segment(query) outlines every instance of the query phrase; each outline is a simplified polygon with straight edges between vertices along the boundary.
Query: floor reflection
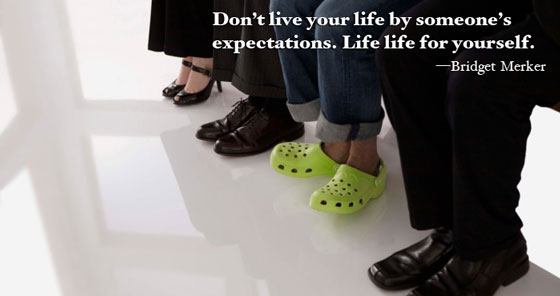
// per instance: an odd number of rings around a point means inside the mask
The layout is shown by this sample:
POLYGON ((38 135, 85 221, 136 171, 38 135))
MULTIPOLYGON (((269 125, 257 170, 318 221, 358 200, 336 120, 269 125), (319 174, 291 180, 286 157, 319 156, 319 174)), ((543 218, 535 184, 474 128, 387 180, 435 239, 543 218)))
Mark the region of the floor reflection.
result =
POLYGON ((17 114, 17 110, 12 89, 12 84, 9 76, 4 50, 4 46, 3 41, 2 34, 0 34, 0 100, 0 135, 2 135, 4 131, 12 121, 17 114))
MULTIPOLYGON (((269 284, 270 295, 340 295, 349 290, 355 291, 355 295, 371 295, 372 287, 364 278, 366 266, 370 259, 371 249, 389 250, 394 243, 402 241, 404 237, 395 236, 395 230, 400 228, 406 231, 408 221, 398 213, 404 205, 397 178, 384 196, 370 203, 365 210, 355 215, 341 216, 320 213, 312 210, 307 206, 308 198, 313 190, 329 179, 319 178, 305 180, 293 179, 274 174, 269 168, 266 154, 243 159, 216 157, 208 143, 194 142, 185 135, 193 135, 193 127, 186 127, 162 133, 162 140, 182 193, 193 225, 212 243, 218 246, 238 245, 246 272, 253 277, 266 280, 269 284), (321 266, 336 266, 336 268, 321 268, 321 266)), ((309 126, 307 140, 311 140, 313 127, 309 126)), ((395 148, 383 145, 380 150, 389 151, 395 148)), ((386 159, 387 163, 393 163, 396 159, 386 159)), ((415 239, 415 234, 403 240, 415 239)))
POLYGON ((149 234, 201 236, 199 232, 195 230, 189 222, 189 218, 164 151, 159 138, 153 137, 125 137, 93 136, 91 142, 100 190, 103 210, 107 225, 110 231, 139 233, 149 234))
POLYGON ((56 296, 61 295, 58 284, 57 276, 53 265, 51 253, 41 215, 36 201, 37 197, 33 191, 33 187, 28 170, 24 170, 15 177, 10 184, 0 191, 0 242, 0 277, 2 281, 0 288, 0 295, 14 295, 14 290, 20 295, 35 295, 56 296))

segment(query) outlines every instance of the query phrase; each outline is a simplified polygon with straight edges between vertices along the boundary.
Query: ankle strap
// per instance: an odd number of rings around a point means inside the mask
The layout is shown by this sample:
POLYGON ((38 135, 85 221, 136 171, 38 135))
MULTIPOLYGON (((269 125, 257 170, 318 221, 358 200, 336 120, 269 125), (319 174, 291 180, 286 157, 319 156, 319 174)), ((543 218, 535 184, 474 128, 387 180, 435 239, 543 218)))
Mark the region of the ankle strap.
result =
POLYGON ((212 71, 207 69, 201 68, 194 65, 192 65, 191 69, 196 72, 200 73, 206 76, 211 77, 212 75, 212 71))
POLYGON ((191 68, 193 66, 192 63, 192 62, 184 60, 183 59, 182 64, 186 67, 191 68))

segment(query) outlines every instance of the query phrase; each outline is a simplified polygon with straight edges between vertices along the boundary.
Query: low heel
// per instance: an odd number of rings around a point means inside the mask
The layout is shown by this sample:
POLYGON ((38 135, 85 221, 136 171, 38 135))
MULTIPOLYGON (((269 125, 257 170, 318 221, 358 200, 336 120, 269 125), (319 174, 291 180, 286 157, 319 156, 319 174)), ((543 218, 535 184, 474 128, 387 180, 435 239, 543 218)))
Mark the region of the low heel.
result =
POLYGON ((217 88, 220 93, 224 92, 223 91, 221 81, 216 81, 217 85, 217 88))
POLYGON ((521 263, 517 264, 507 276, 504 280, 503 284, 501 284, 505 287, 510 285, 518 280, 528 273, 528 272, 530 268, 530 263, 528 257, 526 257, 521 263))

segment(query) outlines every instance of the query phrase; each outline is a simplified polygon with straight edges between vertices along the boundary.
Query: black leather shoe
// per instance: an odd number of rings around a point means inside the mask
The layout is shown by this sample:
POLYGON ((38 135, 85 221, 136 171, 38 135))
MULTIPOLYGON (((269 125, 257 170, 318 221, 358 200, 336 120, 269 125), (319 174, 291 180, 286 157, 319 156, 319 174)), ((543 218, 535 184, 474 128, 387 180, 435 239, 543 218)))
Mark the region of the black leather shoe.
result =
POLYGON ((304 135, 304 124, 293 121, 289 114, 287 116, 283 113, 269 112, 264 108, 254 114, 245 124, 234 131, 219 139, 215 144, 214 151, 219 154, 233 156, 251 155, 266 151, 280 142, 287 141, 292 141, 304 135))
MULTIPOLYGON (((184 90, 182 90, 175 96, 174 100, 174 104, 179 105, 191 105, 199 103, 205 101, 210 97, 213 87, 214 83, 217 82, 218 90, 220 92, 222 92, 221 82, 211 79, 208 83, 206 87, 201 91, 196 93, 189 93, 184 90)), ((197 72, 208 77, 212 77, 212 73, 210 70, 198 67, 194 65, 191 65, 191 71, 197 72)))
MULTIPOLYGON (((175 80, 167 86, 167 87, 163 89, 162 94, 164 97, 171 98, 175 97, 179 92, 185 88, 186 84, 181 84, 183 85, 176 84, 176 80, 175 80)), ((188 61, 183 60, 182 62, 183 66, 190 68, 192 67, 192 63, 188 61)))
MULTIPOLYGON (((189 93, 184 90, 182 90, 175 96, 174 100, 174 104, 182 106, 187 105, 192 105, 206 101, 210 97, 213 87, 213 86, 216 81, 210 80, 206 87, 201 91, 197 93, 189 93)), ((221 82, 217 81, 218 85, 218 89, 221 93, 221 82)))
POLYGON ((186 85, 185 84, 181 85, 176 84, 176 80, 171 83, 165 88, 164 88, 161 95, 167 98, 172 98, 174 97, 185 88, 186 85))
POLYGON ((249 99, 245 99, 236 103, 233 107, 232 111, 223 118, 203 125, 199 129, 196 134, 196 137, 201 140, 215 141, 229 133, 234 131, 241 126, 258 111, 262 107, 258 107, 251 103, 249 99))
POLYGON ((472 261, 456 256, 439 272, 428 280, 423 284, 408 294, 410 296, 493 296, 500 286, 506 286, 516 281, 525 275, 529 270, 530 265, 527 250, 525 238, 521 238, 511 247, 503 250, 492 257, 484 260, 476 261, 472 261))
POLYGON ((402 290, 411 288, 419 285, 443 268, 449 261, 454 254, 452 231, 441 228, 434 231, 425 239, 415 244, 392 255, 386 259, 372 265, 368 272, 368 274, 373 283, 379 287, 386 290, 402 290))

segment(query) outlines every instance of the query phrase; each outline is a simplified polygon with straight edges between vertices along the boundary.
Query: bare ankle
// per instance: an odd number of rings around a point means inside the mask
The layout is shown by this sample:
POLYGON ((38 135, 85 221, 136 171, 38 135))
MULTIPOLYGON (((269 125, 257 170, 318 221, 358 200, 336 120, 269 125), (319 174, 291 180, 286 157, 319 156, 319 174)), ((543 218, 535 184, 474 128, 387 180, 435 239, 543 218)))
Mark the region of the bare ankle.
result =
MULTIPOLYGON (((181 64, 181 68, 177 79, 175 83, 179 85, 183 85, 187 84, 188 79, 190 75, 191 69, 187 67, 183 64, 181 64)), ((188 57, 183 59, 185 61, 192 61, 192 57, 188 57)))
POLYGON ((380 169, 380 162, 381 160, 377 152, 377 138, 372 138, 361 141, 352 141, 351 144, 349 156, 346 164, 352 167, 371 175, 378 176, 380 169))
POLYGON ((369 157, 358 157, 351 155, 346 163, 349 166, 359 170, 373 176, 378 176, 380 172, 380 162, 381 160, 379 156, 369 157))
POLYGON ((323 151, 332 159, 336 162, 340 164, 345 163, 348 159, 351 145, 350 142, 335 142, 333 143, 323 143, 322 146, 323 151))

